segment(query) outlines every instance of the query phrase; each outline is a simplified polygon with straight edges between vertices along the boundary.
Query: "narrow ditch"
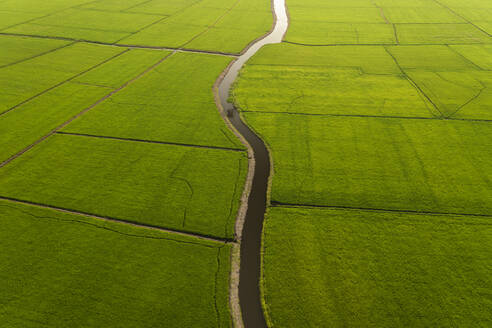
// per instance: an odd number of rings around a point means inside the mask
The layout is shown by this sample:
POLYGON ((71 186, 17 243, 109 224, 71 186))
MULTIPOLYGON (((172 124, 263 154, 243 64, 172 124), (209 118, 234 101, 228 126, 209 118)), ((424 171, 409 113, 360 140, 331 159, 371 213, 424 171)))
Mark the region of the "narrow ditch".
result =
POLYGON ((288 21, 285 0, 272 0, 272 8, 275 18, 274 26, 271 33, 251 44, 243 54, 237 58, 220 79, 217 86, 218 105, 225 120, 233 126, 236 131, 250 146, 250 151, 253 155, 254 167, 250 182, 251 186, 247 203, 247 208, 242 227, 237 228, 242 231, 235 231, 240 236, 240 253, 239 286, 238 295, 244 326, 258 328, 267 327, 262 307, 260 287, 261 265, 261 242, 263 223, 267 200, 268 181, 270 173, 270 158, 269 153, 264 143, 242 120, 237 110, 232 103, 228 102, 229 93, 232 85, 236 79, 241 68, 259 49, 268 44, 281 43, 288 26, 288 21))

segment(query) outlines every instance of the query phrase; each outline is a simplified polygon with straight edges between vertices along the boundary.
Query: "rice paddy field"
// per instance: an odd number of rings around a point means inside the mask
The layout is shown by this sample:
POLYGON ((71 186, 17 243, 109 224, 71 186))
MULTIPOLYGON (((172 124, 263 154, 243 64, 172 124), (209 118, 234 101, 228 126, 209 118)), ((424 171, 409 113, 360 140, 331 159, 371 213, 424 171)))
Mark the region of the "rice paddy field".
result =
POLYGON ((492 326, 492 239, 492 92, 492 29, 492 4, 485 0, 353 0, 347 1, 287 0, 290 24, 283 43, 262 48, 243 69, 232 96, 243 117, 269 147, 273 164, 269 206, 263 234, 263 304, 269 327, 487 327, 492 326))
POLYGON ((269 1, 255 0, 126 0, 122 1, 106 0, 2 0, 0 4, 0 221, 0 281, 0 327, 232 327, 229 295, 232 249, 236 239, 234 227, 247 174, 248 160, 246 148, 225 124, 215 105, 213 86, 219 76, 247 45, 270 30, 273 20, 269 1))

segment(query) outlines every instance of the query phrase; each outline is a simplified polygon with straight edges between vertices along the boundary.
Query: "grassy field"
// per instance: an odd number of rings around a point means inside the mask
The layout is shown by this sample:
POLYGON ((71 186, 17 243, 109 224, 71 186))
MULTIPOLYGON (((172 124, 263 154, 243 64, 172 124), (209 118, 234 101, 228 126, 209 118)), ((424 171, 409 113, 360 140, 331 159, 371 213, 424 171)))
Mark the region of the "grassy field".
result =
POLYGON ((241 52, 249 42, 266 33, 272 27, 272 17, 269 1, 255 0, 241 0, 237 1, 225 0, 182 0, 164 1, 160 0, 144 1, 139 0, 121 1, 106 0, 94 1, 83 0, 55 1, 51 0, 43 5, 39 5, 39 0, 0 1, 0 33, 54 37, 128 45, 151 46, 178 48, 182 47, 202 50, 235 53, 241 52))
POLYGON ((248 161, 245 147, 225 125, 215 105, 212 85, 234 58, 230 53, 239 53, 253 40, 265 34, 272 26, 271 2, 260 0, 150 0, 2 0, 0 6, 0 213, 3 229, 0 233, 2 252, 0 270, 0 326, 13 327, 133 327, 199 327, 232 326, 229 299, 230 247, 221 241, 235 239, 235 222, 247 173, 248 161), (105 223, 76 213, 109 217, 121 223, 105 223), (147 225, 180 232, 189 236, 153 231, 138 225, 147 225), (218 242, 202 241, 203 234, 218 242))
POLYGON ((157 144, 150 143, 57 134, 5 167, 0 172, 0 196, 49 205, 82 212, 174 229, 225 238, 233 238, 234 221, 246 174, 247 160, 246 155, 241 152, 157 144))
POLYGON ((294 208, 270 208, 266 222, 264 252, 264 292, 269 316, 275 327, 329 326, 334 327, 489 327, 492 323, 490 291, 492 287, 492 262, 490 255, 492 248, 492 230, 489 218, 466 216, 423 215, 367 211, 294 208))
POLYGON ((229 246, 224 244, 106 222, 100 222, 84 217, 0 201, 0 245, 3 250, 0 255, 0 278, 2 282, 0 289, 0 319, 2 327, 65 327, 69 326, 98 327, 154 327, 159 326, 214 327, 231 325, 228 304, 229 264, 229 246))
POLYGON ((457 0, 392 0, 308 1, 288 0, 290 24, 284 43, 263 48, 248 62, 234 88, 232 96, 243 117, 268 145, 273 159, 273 174, 270 197, 271 203, 264 231, 263 293, 266 313, 273 327, 327 326, 336 327, 487 327, 492 323, 492 305, 490 301, 491 263, 487 256, 492 232, 488 223, 492 214, 492 107, 491 78, 492 48, 490 3, 484 0, 466 2, 457 0))

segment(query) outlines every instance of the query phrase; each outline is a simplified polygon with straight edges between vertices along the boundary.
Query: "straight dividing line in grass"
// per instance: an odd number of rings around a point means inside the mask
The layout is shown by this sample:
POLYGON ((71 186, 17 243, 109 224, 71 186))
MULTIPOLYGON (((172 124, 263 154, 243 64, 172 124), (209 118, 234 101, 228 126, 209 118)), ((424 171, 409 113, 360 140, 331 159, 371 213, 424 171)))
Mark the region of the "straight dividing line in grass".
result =
POLYGON ((36 20, 45 18, 61 12, 79 7, 83 5, 86 5, 92 3, 99 2, 99 0, 93 0, 95 1, 91 1, 81 4, 80 4, 66 8, 55 11, 29 20, 14 24, 4 28, 0 29, 0 31, 3 31, 10 28, 25 24, 27 24, 36 20))
POLYGON ((241 0, 237 0, 237 1, 220 16, 219 16, 213 24, 209 26, 204 30, 200 32, 182 45, 178 48, 181 48, 185 46, 193 41, 197 38, 201 36, 209 31, 214 27, 226 16, 231 12, 234 7, 236 7, 241 0))
POLYGON ((472 61, 456 50, 451 46, 448 44, 446 45, 445 45, 448 49, 457 55, 461 58, 466 62, 470 64, 476 68, 477 69, 481 71, 485 71, 484 69, 472 61))
POLYGON ((190 53, 205 54, 215 55, 222 56, 238 58, 238 54, 224 52, 181 48, 166 47, 154 46, 138 45, 120 44, 89 40, 55 36, 49 36, 30 34, 14 33, 0 32, 0 35, 10 36, 27 37, 45 39, 59 40, 77 42, 92 44, 115 47, 136 49, 153 50, 162 50, 182 52, 190 53))
POLYGON ((39 57, 52 53, 72 45, 76 43, 76 41, 72 41, 72 42, 66 44, 62 46, 55 48, 49 50, 41 53, 39 53, 33 56, 26 58, 7 64, 0 66, 0 69, 18 64, 39 57))
POLYGON ((259 111, 247 110, 241 110, 242 113, 265 114, 283 114, 292 115, 315 116, 340 117, 363 118, 388 119, 398 119, 421 120, 436 120, 443 121, 441 120, 454 121, 463 121, 476 122, 491 123, 492 119, 482 119, 462 118, 442 117, 444 118, 432 117, 424 117, 392 116, 367 115, 357 114, 326 114, 310 113, 288 112, 259 111))
POLYGON ((432 0, 436 3, 442 7, 446 9, 455 15, 461 18, 469 24, 471 25, 485 34, 490 37, 492 37, 492 35, 485 30, 481 28, 465 17, 449 7, 443 4, 440 1, 436 0, 432 0))
POLYGON ((450 118, 456 114, 465 107, 472 102, 478 98, 483 92, 487 87, 480 81, 479 81, 482 86, 482 87, 476 95, 475 95, 463 104, 460 106, 453 112, 446 117, 446 118, 450 118))
POLYGON ((165 16, 141 28, 136 31, 132 32, 125 36, 115 41, 114 43, 117 43, 124 39, 134 35, 156 24, 157 24, 170 17, 171 16, 165 16))
POLYGON ((276 201, 271 201, 270 204, 271 207, 283 207, 306 208, 321 208, 332 209, 364 211, 384 212, 395 213, 404 213, 424 215, 447 216, 484 217, 492 217, 492 214, 475 214, 467 213, 445 212, 423 211, 415 210, 393 209, 376 208, 364 207, 346 206, 328 205, 304 204, 298 203, 288 203, 276 201))
POLYGON ((341 46, 339 47, 348 46, 375 46, 392 47, 399 46, 397 47, 414 46, 431 46, 436 45, 451 46, 456 45, 454 46, 465 45, 488 45, 491 43, 431 43, 398 43, 400 44, 392 43, 359 43, 361 44, 355 43, 340 43, 318 44, 312 44, 296 42, 292 41, 284 40, 281 42, 284 43, 300 46, 315 47, 336 47, 341 46))
MULTIPOLYGON (((433 106, 440 116, 440 118, 444 118, 443 114, 438 107, 432 100, 415 81, 410 77, 399 63, 396 57, 385 47, 383 47, 386 52, 393 60, 404 76, 417 91, 417 92, 425 97, 433 106)), ((429 110, 430 114, 433 115, 432 111, 429 110)), ((426 104, 426 108, 428 108, 427 104, 424 102, 426 104)))
MULTIPOLYGON (((86 8, 82 7, 77 9, 87 11, 93 11, 107 13, 114 13, 133 14, 137 14, 137 13, 127 12, 124 11, 127 9, 117 10, 108 10, 93 8, 86 8)), ((156 13, 157 14, 147 13, 138 13, 140 15, 157 16, 164 16, 168 17, 169 15, 164 14, 160 14, 156 13)), ((149 0, 152 1, 154 0, 149 0)))
MULTIPOLYGON (((203 1, 204 0, 200 0, 198 1, 193 3, 180 9, 172 14, 165 17, 163 18, 166 19, 168 19, 181 12, 203 1)), ((149 27, 163 20, 163 19, 162 19, 157 22, 155 22, 143 28, 138 31, 124 37, 114 42, 117 43, 131 36, 143 31, 144 30, 149 27)), ((140 14, 137 12, 133 12, 129 11, 128 13, 133 13, 140 14)), ((146 1, 143 3, 149 2, 151 1, 146 1)), ((179 49, 180 47, 176 48, 179 49)), ((137 6, 141 4, 136 5, 137 6)))
POLYGON ((83 133, 71 132, 59 131, 55 131, 56 134, 77 136, 86 137, 107 139, 123 141, 134 142, 148 143, 157 144, 167 145, 188 147, 197 148, 201 148, 219 150, 231 151, 244 152, 244 149, 234 148, 215 146, 202 145, 181 143, 152 140, 149 140, 133 138, 118 137, 110 136, 96 135, 83 133))
POLYGON ((84 71, 80 72, 73 76, 48 88, 33 96, 0 113, 0 117, 9 112, 27 103, 36 98, 37 98, 54 89, 79 77, 84 74, 100 66, 105 64, 129 51, 129 49, 127 49, 105 60, 100 62, 84 71))
MULTIPOLYGON (((122 85, 118 88, 113 90, 109 93, 98 100, 93 104, 83 110, 66 121, 55 128, 47 134, 1 163, 0 164, 0 168, 1 168, 8 164, 51 136, 66 126, 74 120, 81 116, 96 106, 116 93, 120 91, 147 74, 149 72, 159 65, 166 59, 173 55, 176 52, 172 52, 164 57, 154 64, 146 69, 135 77, 129 80, 122 85)), ((101 65, 106 62, 130 50, 128 49, 121 53, 97 65, 101 65)))
MULTIPOLYGON (((89 213, 81 211, 39 203, 0 195, 0 200, 2 200, 10 202, 39 208, 52 210, 58 212, 80 216, 93 219, 100 221, 111 222, 144 229, 164 232, 177 235, 215 242, 217 242, 225 244, 236 243, 235 239, 228 238, 224 238, 203 234, 184 231, 168 228, 166 228, 154 225, 142 223, 116 218, 89 213)), ((148 236, 148 238, 159 239, 168 239, 166 238, 157 238, 148 236)), ((181 241, 187 243, 193 243, 191 242, 181 241)))

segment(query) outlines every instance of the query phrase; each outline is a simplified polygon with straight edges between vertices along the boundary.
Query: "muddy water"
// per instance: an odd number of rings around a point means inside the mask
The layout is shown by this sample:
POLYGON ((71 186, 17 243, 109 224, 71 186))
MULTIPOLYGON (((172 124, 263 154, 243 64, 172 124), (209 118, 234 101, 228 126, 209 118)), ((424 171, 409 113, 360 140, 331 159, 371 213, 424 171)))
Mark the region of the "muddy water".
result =
POLYGON ((229 121, 246 140, 253 150, 255 162, 254 173, 242 235, 240 254, 239 293, 239 300, 245 328, 259 328, 266 327, 266 324, 261 304, 260 291, 259 287, 261 259, 261 240, 264 215, 266 208, 268 180, 270 172, 270 161, 268 151, 263 141, 242 121, 234 105, 227 101, 231 86, 236 79, 241 68, 260 48, 267 44, 277 43, 281 42, 288 26, 288 19, 284 0, 273 0, 273 10, 276 17, 274 28, 271 33, 251 45, 246 52, 237 59, 227 72, 218 87, 218 93, 222 107, 229 121))

